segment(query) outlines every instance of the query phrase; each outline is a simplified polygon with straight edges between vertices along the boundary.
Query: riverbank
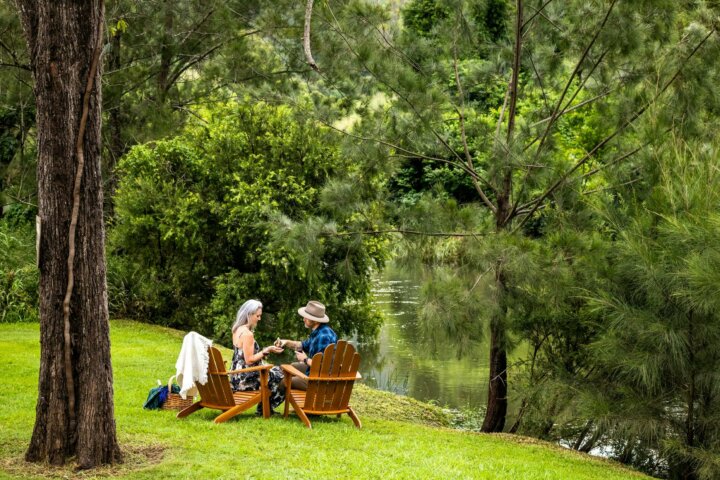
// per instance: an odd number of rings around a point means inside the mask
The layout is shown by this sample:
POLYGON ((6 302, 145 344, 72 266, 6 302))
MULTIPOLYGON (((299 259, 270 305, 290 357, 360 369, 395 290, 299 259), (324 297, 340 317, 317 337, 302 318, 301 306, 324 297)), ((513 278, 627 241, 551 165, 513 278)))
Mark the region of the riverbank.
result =
POLYGON ((296 417, 263 419, 257 418, 250 412, 219 426, 212 423, 215 412, 201 411, 179 421, 172 411, 148 411, 142 409, 142 403, 157 379, 166 382, 172 373, 184 332, 127 321, 113 321, 111 327, 112 355, 115 383, 116 420, 119 439, 126 456, 125 464, 77 474, 69 467, 57 469, 23 463, 22 456, 29 441, 34 419, 39 358, 39 333, 37 324, 0 324, 0 349, 3 353, 0 374, 0 478, 104 478, 113 477, 133 479, 182 478, 374 478, 589 479, 602 478, 606 480, 637 478, 649 478, 612 463, 530 439, 507 435, 485 435, 452 429, 453 414, 436 406, 358 385, 351 400, 363 423, 363 430, 355 429, 349 419, 321 418, 313 421, 313 429, 308 431, 296 417))

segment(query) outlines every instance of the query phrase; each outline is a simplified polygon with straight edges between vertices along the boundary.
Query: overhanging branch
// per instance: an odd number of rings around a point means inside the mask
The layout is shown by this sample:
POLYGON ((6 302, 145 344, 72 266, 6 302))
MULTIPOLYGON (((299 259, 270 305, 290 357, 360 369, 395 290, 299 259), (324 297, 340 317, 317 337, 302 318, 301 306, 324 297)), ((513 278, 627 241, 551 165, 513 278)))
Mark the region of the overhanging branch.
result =
POLYGON ((319 72, 319 68, 312 55, 310 38, 311 32, 311 20, 314 0, 307 0, 305 12, 305 18, 303 38, 303 46, 306 59, 307 62, 310 67, 317 72, 319 72))
POLYGON ((566 172, 545 192, 533 202, 534 206, 513 231, 513 233, 520 229, 537 210, 543 201, 565 182, 567 178, 591 158, 603 147, 635 121, 652 105, 657 101, 678 77, 687 63, 716 31, 714 27, 698 44, 685 59, 675 73, 653 97, 653 98, 635 113, 612 133, 600 142, 589 152, 571 168, 566 172))
POLYGON ((397 229, 389 229, 387 230, 373 230, 349 232, 323 233, 319 236, 336 237, 358 235, 378 235, 390 233, 398 233, 406 235, 412 235, 438 237, 480 237, 486 235, 484 232, 424 232, 415 230, 397 229))

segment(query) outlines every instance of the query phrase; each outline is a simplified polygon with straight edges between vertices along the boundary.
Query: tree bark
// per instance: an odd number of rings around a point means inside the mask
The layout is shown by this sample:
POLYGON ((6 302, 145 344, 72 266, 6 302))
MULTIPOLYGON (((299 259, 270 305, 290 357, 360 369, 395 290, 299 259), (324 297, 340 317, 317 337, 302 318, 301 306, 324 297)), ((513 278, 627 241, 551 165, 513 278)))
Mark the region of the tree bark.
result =
POLYGON ((502 304, 505 291, 505 282, 502 263, 498 262, 496 273, 496 284, 498 299, 501 304, 499 311, 492 319, 490 325, 490 373, 486 415, 480 431, 486 432, 502 432, 505 424, 507 409, 507 357, 505 341, 504 308, 502 304))
POLYGON ((25 459, 29 461, 63 465, 69 456, 76 456, 78 467, 83 469, 121 461, 114 418, 112 370, 111 366, 104 245, 103 200, 101 169, 101 106, 100 65, 91 76, 93 58, 99 53, 104 17, 103 0, 74 1, 70 0, 17 0, 31 59, 37 108, 38 156, 37 168, 39 217, 42 223, 39 256, 40 282, 40 332, 41 354, 35 425, 25 459), (82 170, 73 269, 75 279, 70 301, 69 332, 70 336, 69 369, 65 365, 66 343, 64 339, 63 300, 68 288, 69 271, 68 267, 73 191, 79 153, 85 159, 82 170), (87 108, 87 120, 84 134, 80 135, 84 93, 89 84, 91 88, 87 108), (75 398, 74 409, 70 410, 71 398, 75 398), (68 385, 73 385, 73 392, 68 392, 68 385), (80 138, 82 148, 75 147, 80 138))
POLYGON ((175 2, 169 0, 165 0, 164 5, 164 20, 162 40, 162 44, 160 50, 160 69, 158 73, 158 94, 160 102, 163 103, 170 87, 170 72, 173 58, 172 43, 172 34, 174 22, 174 14, 175 2))

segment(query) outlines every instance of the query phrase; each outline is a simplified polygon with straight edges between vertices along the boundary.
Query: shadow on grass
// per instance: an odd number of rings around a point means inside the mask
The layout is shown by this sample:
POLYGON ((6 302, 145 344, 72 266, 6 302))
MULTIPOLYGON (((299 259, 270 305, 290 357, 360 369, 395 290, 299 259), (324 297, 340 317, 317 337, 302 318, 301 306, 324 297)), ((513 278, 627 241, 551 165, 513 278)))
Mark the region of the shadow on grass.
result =
POLYGON ((99 467, 91 470, 77 470, 74 457, 69 459, 67 464, 63 466, 52 466, 45 463, 32 463, 24 461, 24 455, 6 458, 0 464, 0 470, 10 475, 20 478, 39 478, 86 479, 102 477, 121 477, 133 472, 161 463, 165 455, 166 446, 159 444, 152 444, 134 445, 122 442, 121 447, 124 458, 123 463, 99 467))

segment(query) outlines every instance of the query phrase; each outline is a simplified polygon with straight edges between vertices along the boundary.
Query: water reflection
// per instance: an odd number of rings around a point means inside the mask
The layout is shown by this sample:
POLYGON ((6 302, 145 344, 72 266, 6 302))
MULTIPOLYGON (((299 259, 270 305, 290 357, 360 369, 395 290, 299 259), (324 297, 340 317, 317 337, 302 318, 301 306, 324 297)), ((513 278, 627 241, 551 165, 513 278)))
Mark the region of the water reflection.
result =
POLYGON ((360 344, 359 349, 362 356, 361 369, 365 383, 372 387, 455 408, 485 406, 487 393, 488 361, 488 349, 486 344, 480 345, 473 353, 472 357, 457 359, 455 353, 456 347, 448 342, 444 343, 436 338, 424 338, 417 317, 419 285, 411 279, 399 278, 398 273, 388 273, 385 277, 377 279, 373 291, 375 305, 385 314, 385 321, 375 342, 368 344, 360 344))

